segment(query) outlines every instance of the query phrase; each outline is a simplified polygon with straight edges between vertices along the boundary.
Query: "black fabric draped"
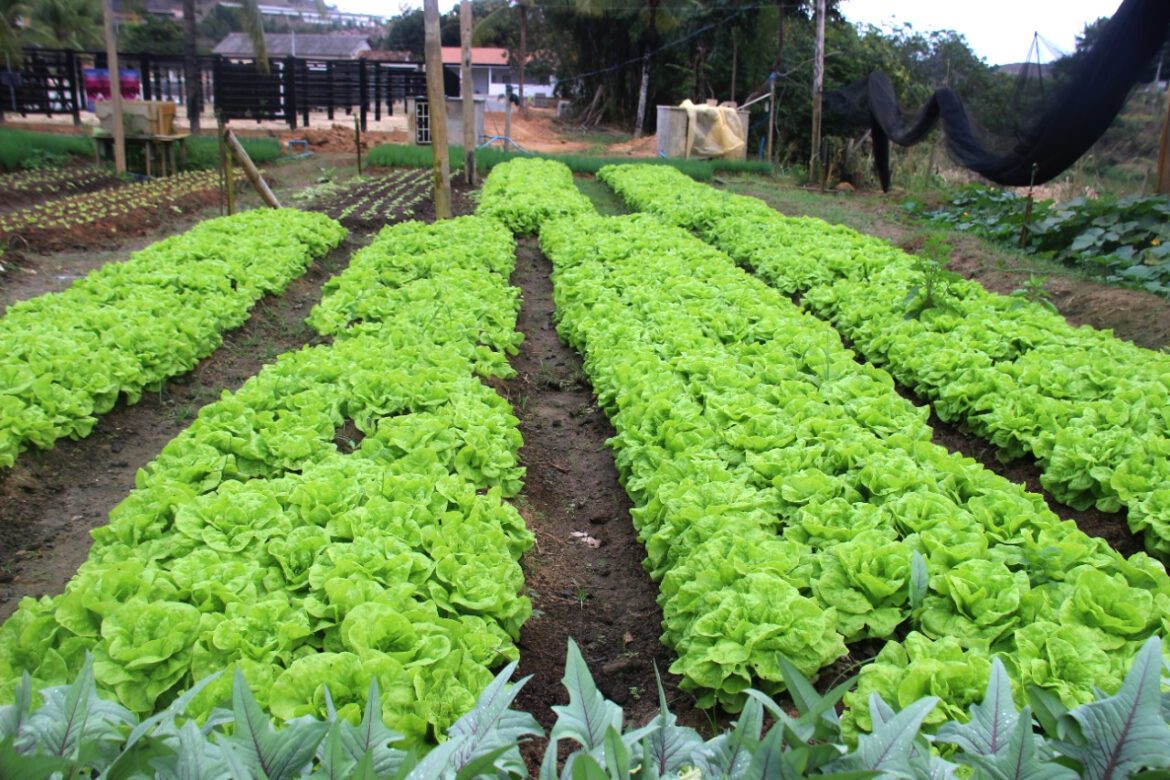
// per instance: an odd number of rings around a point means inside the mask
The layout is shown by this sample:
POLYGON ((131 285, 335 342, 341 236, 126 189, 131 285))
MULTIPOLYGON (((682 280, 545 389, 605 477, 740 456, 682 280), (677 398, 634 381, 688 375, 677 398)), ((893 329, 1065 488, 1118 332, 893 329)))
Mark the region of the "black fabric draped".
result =
POLYGON ((844 89, 825 95, 828 106, 851 106, 856 114, 867 114, 872 133, 875 165, 883 190, 890 188, 889 141, 908 147, 922 140, 940 121, 944 127, 948 151, 957 163, 1001 185, 1022 186, 1049 181, 1071 166, 1101 137, 1124 105, 1130 89, 1170 33, 1170 0, 1124 0, 1060 93, 1008 154, 997 155, 984 147, 958 95, 949 88, 939 89, 908 122, 903 116, 888 77, 879 71, 844 89))

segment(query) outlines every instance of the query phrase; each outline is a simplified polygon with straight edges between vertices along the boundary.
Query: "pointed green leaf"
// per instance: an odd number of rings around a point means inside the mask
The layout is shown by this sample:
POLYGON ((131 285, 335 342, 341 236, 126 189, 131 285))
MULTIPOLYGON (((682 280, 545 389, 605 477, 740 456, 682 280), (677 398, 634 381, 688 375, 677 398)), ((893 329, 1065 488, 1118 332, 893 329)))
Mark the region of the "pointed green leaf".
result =
POLYGON ((911 776, 910 761, 922 723, 939 700, 935 697, 927 697, 916 701, 900 712, 891 716, 889 708, 877 694, 871 694, 870 701, 874 724, 874 732, 860 736, 857 750, 832 766, 836 769, 852 770, 856 769, 871 770, 911 776))
POLYGON ((16 689, 15 700, 13 704, 0 707, 0 738, 10 736, 15 739, 19 734, 23 724, 30 711, 32 698, 31 681, 29 674, 26 670, 22 675, 21 685, 16 689))
POLYGON ((356 728, 346 721, 341 723, 341 736, 342 744, 352 761, 360 762, 364 756, 370 753, 374 772, 379 776, 391 775, 398 772, 406 755, 402 751, 391 747, 392 744, 402 739, 402 735, 386 727, 382 715, 380 686, 376 676, 371 678, 370 688, 361 723, 356 728))
POLYGON ((235 731, 228 740, 236 756, 254 774, 273 780, 290 780, 301 772, 312 760, 329 724, 314 721, 290 723, 279 732, 274 730, 270 721, 257 704, 241 672, 237 668, 233 689, 233 706, 235 714, 235 731))
POLYGON ((500 672, 480 696, 474 708, 458 720, 449 730, 449 737, 466 737, 460 750, 454 753, 452 767, 458 771, 468 766, 480 756, 489 753, 495 753, 502 758, 498 768, 504 771, 522 775, 526 770, 517 745, 524 737, 543 734, 543 730, 531 715, 511 710, 511 704, 530 678, 524 678, 513 685, 508 683, 518 664, 513 662, 500 672), (501 747, 507 748, 501 752, 496 751, 501 747))
POLYGON ((675 771, 691 760, 691 754, 703 744, 702 738, 694 729, 678 726, 676 717, 669 709, 660 675, 655 665, 656 682, 659 699, 659 712, 653 722, 657 726, 656 730, 645 738, 643 749, 643 771, 649 777, 659 777, 675 771))
POLYGON ((977 769, 990 780, 1074 780, 1078 775, 1074 770, 1051 761, 1041 760, 1029 708, 1025 708, 1019 716, 1002 750, 993 754, 985 752, 961 753, 956 756, 957 760, 977 769))
POLYGON ((442 780, 453 755, 461 746, 466 737, 458 737, 449 740, 432 749, 421 761, 416 764, 406 776, 406 780, 442 780))
POLYGON ((12 736, 5 736, 0 742, 0 776, 8 780, 42 780, 50 776, 55 772, 63 772, 74 766, 73 762, 63 758, 54 756, 35 756, 21 755, 15 750, 12 736))
POLYGON ((550 734, 551 739, 569 738, 577 742, 587 751, 600 747, 604 741, 606 729, 612 726, 620 732, 622 724, 622 711, 619 706, 609 701, 599 692, 575 642, 570 638, 568 645, 568 652, 565 674, 562 681, 570 696, 569 706, 556 706, 552 707, 558 718, 550 734))
POLYGON ((1034 716, 1039 723, 1044 733, 1055 739, 1063 738, 1063 720, 1067 714, 1067 709, 1056 694, 1046 689, 1035 686, 1029 686, 1027 692, 1029 702, 1034 716))
POLYGON ((1060 749, 1082 763, 1082 776, 1091 780, 1111 780, 1128 777, 1141 768, 1170 768, 1170 728, 1162 718, 1160 707, 1160 684, 1162 667, 1161 646, 1158 637, 1151 637, 1143 646, 1117 694, 1073 709, 1068 715, 1079 724, 1085 744, 1062 744, 1060 749))
POLYGON ((970 707, 971 718, 965 725, 950 721, 938 730, 936 737, 938 741, 956 744, 968 755, 997 756, 1006 751, 1020 717, 1012 698, 1010 679, 1001 661, 996 657, 992 663, 992 667, 986 692, 981 703, 970 707))
POLYGON ((921 609, 922 604, 929 588, 929 574, 926 561, 918 551, 914 551, 911 558, 911 573, 909 591, 909 600, 912 610, 916 612, 921 609))
POLYGON ((603 743, 605 767, 611 778, 624 778, 628 776, 630 771, 630 752, 622 740, 622 735, 611 726, 607 728, 603 743))
POLYGON ((746 780, 772 780, 776 778, 791 776, 795 777, 790 768, 786 773, 783 767, 784 762, 781 755, 783 725, 777 724, 770 730, 753 755, 747 771, 742 777, 746 780))

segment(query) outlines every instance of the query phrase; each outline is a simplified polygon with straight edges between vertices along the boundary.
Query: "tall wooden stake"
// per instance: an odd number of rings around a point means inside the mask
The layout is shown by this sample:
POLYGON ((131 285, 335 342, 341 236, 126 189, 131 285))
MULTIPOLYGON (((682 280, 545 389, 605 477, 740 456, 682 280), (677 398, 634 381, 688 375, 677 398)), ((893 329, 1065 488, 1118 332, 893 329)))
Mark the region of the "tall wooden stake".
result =
POLYGON ((816 181, 820 158, 822 97, 824 73, 824 49, 826 4, 825 0, 817 0, 816 39, 812 92, 812 119, 810 173, 816 181))
POLYGON ((1156 193, 1161 194, 1170 194, 1170 89, 1165 93, 1166 105, 1166 113, 1161 132, 1156 185, 1156 193))
POLYGON ((732 102, 736 102, 736 88, 737 66, 738 55, 737 54, 737 37, 734 27, 731 31, 732 55, 731 67, 730 90, 729 98, 732 102))
POLYGON ((773 151, 775 128, 775 112, 776 82, 778 74, 772 71, 769 75, 770 96, 769 100, 768 117, 767 148, 766 146, 767 162, 773 163, 773 151))
POLYGON ((355 147, 356 159, 357 175, 361 177, 362 171, 362 158, 360 118, 355 114, 354 118, 355 132, 355 147))
POLYGON ((442 65, 438 0, 424 0, 425 56, 428 107, 430 114, 430 124, 432 152, 434 201, 436 219, 446 219, 451 217, 450 163, 448 155, 447 112, 442 65))
POLYGON ((104 0, 104 29, 108 68, 110 75, 111 95, 113 111, 113 131, 115 170, 118 174, 126 173, 126 162, 122 99, 120 83, 120 72, 118 59, 112 0, 104 0))
POLYGON ((505 130, 504 147, 505 151, 510 151, 511 147, 511 114, 512 96, 510 88, 506 91, 505 98, 505 130))
POLYGON ((478 141, 475 130, 475 117, 474 86, 471 69, 472 63, 471 47, 472 37, 472 12, 469 0, 461 0, 460 7, 461 57, 461 91, 465 181, 470 186, 474 186, 476 174, 475 167, 475 149, 478 141))
POLYGON ((278 209, 282 206, 267 184, 242 145, 231 131, 228 129, 223 132, 223 140, 229 150, 239 162, 247 178, 257 193, 266 204, 272 208, 278 209))

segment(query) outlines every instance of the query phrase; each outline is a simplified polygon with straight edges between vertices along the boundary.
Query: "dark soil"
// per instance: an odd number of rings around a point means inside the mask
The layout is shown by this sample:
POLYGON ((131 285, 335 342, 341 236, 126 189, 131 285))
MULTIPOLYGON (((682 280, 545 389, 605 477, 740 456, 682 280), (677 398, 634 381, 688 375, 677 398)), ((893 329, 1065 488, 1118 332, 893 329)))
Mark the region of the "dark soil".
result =
POLYGON ((182 195, 166 207, 138 208, 131 213, 91 222, 79 223, 66 227, 29 227, 21 231, 0 235, 7 248, 6 257, 10 255, 49 252, 74 248, 88 249, 119 246, 124 238, 144 235, 152 228, 166 225, 178 214, 197 213, 220 202, 219 190, 209 189, 182 195))
MULTIPOLYGON (((314 208, 337 220, 349 229, 366 233, 375 232, 386 224, 410 219, 432 221, 434 213, 430 172, 426 170, 378 169, 370 181, 353 184, 314 204, 314 208)), ((465 195, 467 189, 461 180, 453 182, 453 198, 465 195)), ((453 204, 454 213, 470 212, 470 208, 461 209, 460 204, 453 204)))
POLYGON ((169 381, 160 393, 146 393, 137 405, 129 406, 122 402, 100 420, 90 437, 78 441, 62 440, 52 450, 24 452, 13 467, 0 473, 0 621, 12 613, 21 597, 59 593, 86 557, 91 544, 90 530, 105 523, 109 512, 133 489, 135 472, 155 458, 163 446, 190 423, 203 405, 217 400, 224 389, 233 390, 284 351, 297 349, 316 337, 303 321, 319 298, 323 281, 343 269, 357 245, 348 241, 312 265, 306 274, 291 283, 282 295, 259 301, 246 324, 225 336, 224 344, 188 374, 169 381))
MULTIPOLYGON (((619 481, 613 457, 604 442, 615 433, 596 403, 577 354, 559 340, 553 325, 551 265, 531 240, 521 241, 513 283, 524 292, 518 325, 526 340, 512 363, 519 376, 501 384, 518 417, 525 442, 520 456, 527 469, 524 490, 515 503, 536 537, 535 547, 523 560, 527 585, 535 612, 520 632, 521 675, 533 675, 514 706, 532 712, 547 730, 556 719, 550 705, 567 703, 568 695, 561 684, 568 638, 577 642, 604 695, 625 707, 627 723, 642 724, 658 710, 654 666, 662 672, 670 709, 694 726, 707 721, 693 706, 691 697, 677 689, 678 677, 666 673, 674 656, 659 640, 662 613, 655 599, 658 589, 641 566, 644 554, 629 517, 630 502, 619 481)), ((543 739, 525 748, 530 767, 537 767, 545 745, 543 739)))

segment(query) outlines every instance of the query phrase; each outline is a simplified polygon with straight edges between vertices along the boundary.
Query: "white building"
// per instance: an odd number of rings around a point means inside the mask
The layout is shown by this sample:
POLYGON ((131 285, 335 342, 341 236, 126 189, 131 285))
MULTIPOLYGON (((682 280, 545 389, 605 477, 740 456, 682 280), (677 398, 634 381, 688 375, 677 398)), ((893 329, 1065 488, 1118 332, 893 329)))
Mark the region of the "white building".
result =
MULTIPOLYGON (((515 92, 518 88, 518 75, 509 67, 507 50, 502 48, 482 47, 472 47, 472 78, 475 95, 501 96, 505 94, 507 85, 511 84, 515 92)), ((534 75, 531 70, 526 68, 524 93, 526 98, 538 96, 551 97, 557 82, 554 77, 534 75)), ((461 63, 461 49, 457 47, 442 47, 442 61, 446 70, 452 71, 457 80, 461 63)))

